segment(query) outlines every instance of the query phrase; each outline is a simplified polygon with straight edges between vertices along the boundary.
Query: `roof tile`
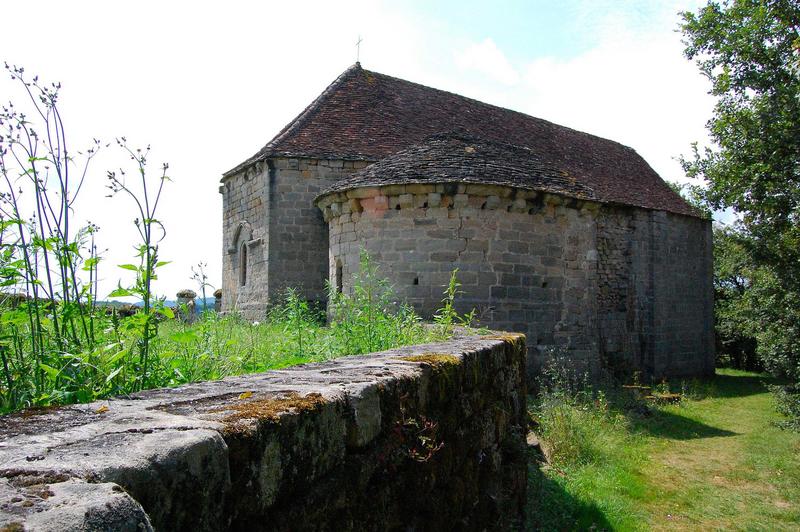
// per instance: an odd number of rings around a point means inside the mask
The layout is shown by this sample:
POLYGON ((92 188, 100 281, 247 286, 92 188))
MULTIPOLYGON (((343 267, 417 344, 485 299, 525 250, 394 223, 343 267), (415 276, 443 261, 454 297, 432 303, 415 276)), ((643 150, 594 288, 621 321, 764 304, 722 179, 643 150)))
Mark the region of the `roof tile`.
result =
POLYGON ((484 139, 528 148, 538 161, 565 172, 592 193, 598 201, 624 204, 697 216, 696 212, 658 176, 643 158, 630 148, 618 143, 517 112, 484 103, 462 96, 363 69, 357 62, 341 75, 293 121, 255 155, 225 174, 230 175, 257 161, 276 156, 377 161, 420 142, 433 134, 456 130, 484 139))
POLYGON ((483 139, 459 132, 433 135, 421 143, 395 153, 336 183, 319 196, 356 188, 415 183, 462 183, 499 185, 541 191, 552 192, 583 199, 596 199, 592 190, 565 172, 543 161, 528 148, 483 139))

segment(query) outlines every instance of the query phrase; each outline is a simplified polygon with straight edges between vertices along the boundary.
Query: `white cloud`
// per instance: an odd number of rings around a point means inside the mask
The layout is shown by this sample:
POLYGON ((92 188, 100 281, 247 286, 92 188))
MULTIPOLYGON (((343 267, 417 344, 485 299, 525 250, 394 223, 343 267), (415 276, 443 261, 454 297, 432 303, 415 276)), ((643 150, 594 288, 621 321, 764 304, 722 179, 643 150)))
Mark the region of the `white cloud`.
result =
POLYGON ((666 180, 685 180, 684 175, 675 158, 690 151, 690 141, 704 142, 707 137, 704 127, 714 102, 707 94, 706 81, 694 66, 681 56, 682 46, 677 36, 671 32, 653 35, 649 38, 615 38, 571 59, 540 58, 532 61, 525 70, 527 93, 524 97, 525 109, 531 114, 624 143, 636 149, 666 180))
POLYGON ((472 43, 464 49, 455 53, 454 58, 456 65, 463 70, 474 71, 489 76, 490 79, 506 85, 513 85, 519 82, 520 76, 507 58, 491 38, 487 38, 479 43, 472 43))
POLYGON ((574 38, 583 43, 584 51, 571 57, 537 56, 516 64, 507 59, 508 55, 489 38, 460 49, 454 55, 459 70, 446 81, 448 89, 620 142, 632 147, 649 162, 662 177, 670 181, 689 182, 676 158, 689 152, 692 141, 707 144, 706 122, 712 113, 713 99, 707 94, 708 84, 695 65, 684 58, 680 34, 676 30, 680 20, 679 11, 696 9, 698 0, 667 0, 651 3, 628 0, 586 0, 575 5, 572 23, 574 38), (483 73, 484 77, 475 77, 474 72, 483 73))

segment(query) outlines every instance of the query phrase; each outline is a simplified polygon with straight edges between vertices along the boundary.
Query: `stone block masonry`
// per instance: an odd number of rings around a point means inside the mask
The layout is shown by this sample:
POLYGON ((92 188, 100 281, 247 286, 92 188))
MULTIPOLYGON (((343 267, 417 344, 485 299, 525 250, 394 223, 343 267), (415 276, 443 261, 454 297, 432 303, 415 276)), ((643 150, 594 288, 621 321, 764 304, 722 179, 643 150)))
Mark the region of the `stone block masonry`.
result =
POLYGON ((456 300, 457 310, 463 314, 475 310, 480 324, 495 329, 516 331, 527 334, 529 354, 528 369, 531 383, 542 361, 554 349, 567 350, 578 367, 591 368, 597 361, 597 330, 595 218, 599 206, 595 203, 570 201, 556 195, 489 185, 412 184, 370 190, 372 195, 385 197, 386 201, 378 202, 371 197, 357 198, 360 205, 353 210, 352 198, 366 195, 365 188, 323 198, 319 204, 329 224, 331 278, 341 274, 343 291, 352 291, 352 280, 359 267, 359 252, 364 248, 379 267, 381 276, 389 280, 399 299, 408 302, 426 319, 430 319, 441 305, 444 290, 454 269, 458 269, 460 292, 456 300), (403 207, 401 200, 408 193, 414 197, 404 202, 411 207, 403 207), (439 202, 434 205, 429 203, 431 194, 439 202), (373 208, 384 202, 387 208, 373 208))
POLYGON ((623 374, 634 368, 655 379, 708 376, 714 373, 713 264, 710 221, 698 218, 632 208, 604 208, 597 218, 598 276, 599 345, 601 357, 609 368, 623 374))
POLYGON ((359 187, 323 195, 317 202, 329 226, 329 276, 346 292, 350 291, 362 248, 370 255, 401 300, 409 302, 427 320, 441 306, 442 292, 455 268, 461 285, 456 307, 461 314, 476 310, 480 325, 527 334, 529 354, 528 369, 531 385, 542 363, 555 351, 566 351, 576 367, 593 372, 608 367, 626 380, 638 373, 645 380, 705 376, 714 372, 711 222, 696 217, 596 202, 507 186, 446 183, 420 183, 359 187))
POLYGON ((303 297, 312 301, 323 302, 326 296, 325 288, 328 266, 328 232, 320 212, 313 204, 314 198, 329 185, 368 165, 369 161, 326 160, 287 158, 279 157, 260 162, 226 178, 220 189, 223 199, 223 291, 222 310, 226 312, 236 310, 249 319, 262 320, 269 302, 278 298, 285 289, 290 287, 299 289, 303 297))
POLYGON ((525 340, 520 334, 461 338, 446 343, 410 347, 264 373, 141 393, 133 397, 53 409, 34 410, 0 418, 0 530, 195 530, 517 530, 522 522, 526 483, 525 340))

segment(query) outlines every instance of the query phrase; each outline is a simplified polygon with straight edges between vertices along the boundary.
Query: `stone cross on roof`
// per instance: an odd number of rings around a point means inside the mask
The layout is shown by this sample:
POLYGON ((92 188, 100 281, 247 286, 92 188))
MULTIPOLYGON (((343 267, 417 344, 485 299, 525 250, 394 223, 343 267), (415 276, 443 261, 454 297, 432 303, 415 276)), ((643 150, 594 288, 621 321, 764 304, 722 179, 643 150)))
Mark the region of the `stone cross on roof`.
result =
POLYGON ((357 51, 357 56, 356 63, 359 63, 360 61, 360 44, 361 44, 363 40, 361 36, 359 35, 356 43, 357 51))

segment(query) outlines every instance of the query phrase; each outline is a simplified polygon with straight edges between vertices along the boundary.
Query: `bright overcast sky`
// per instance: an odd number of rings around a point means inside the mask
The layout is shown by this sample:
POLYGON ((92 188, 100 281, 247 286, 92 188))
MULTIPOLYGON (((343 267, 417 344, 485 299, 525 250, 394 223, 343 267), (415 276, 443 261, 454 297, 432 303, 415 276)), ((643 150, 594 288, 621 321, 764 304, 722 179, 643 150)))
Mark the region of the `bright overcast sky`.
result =
MULTIPOLYGON (((682 55, 677 12, 699 7, 693 0, 592 0, 480 2, 459 0, 444 2, 208 2, 196 1, 76 2, 36 0, 3 2, 0 59, 18 65, 48 81, 62 81, 61 101, 68 137, 75 148, 86 145, 93 136, 108 141, 124 134, 132 144, 152 146, 151 168, 155 179, 160 162, 169 161, 171 178, 159 216, 169 232, 161 247, 162 258, 173 262, 162 270, 156 289, 171 299, 179 288, 192 288, 190 266, 207 261, 211 284, 219 287, 222 250, 221 198, 217 191, 221 174, 257 151, 356 59, 356 37, 363 36, 360 61, 365 68, 472 97, 621 142, 634 148, 668 181, 686 181, 675 157, 689 152, 691 142, 705 140, 704 126, 712 111, 707 82, 682 55)), ((127 272, 113 265, 132 261, 135 238, 132 206, 123 197, 105 198, 105 171, 128 162, 112 147, 94 161, 88 184, 75 213, 100 225, 99 243, 106 251, 100 295, 106 295, 127 272)), ((22 97, 15 86, 1 80, 0 100, 22 97)))

